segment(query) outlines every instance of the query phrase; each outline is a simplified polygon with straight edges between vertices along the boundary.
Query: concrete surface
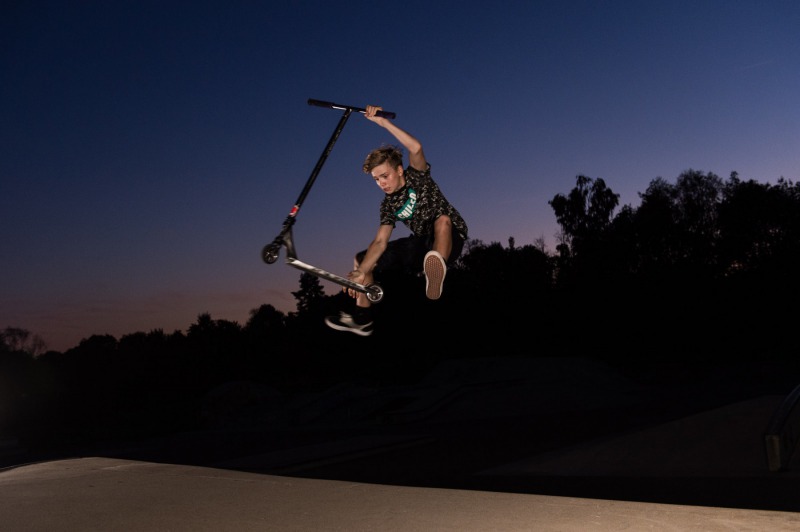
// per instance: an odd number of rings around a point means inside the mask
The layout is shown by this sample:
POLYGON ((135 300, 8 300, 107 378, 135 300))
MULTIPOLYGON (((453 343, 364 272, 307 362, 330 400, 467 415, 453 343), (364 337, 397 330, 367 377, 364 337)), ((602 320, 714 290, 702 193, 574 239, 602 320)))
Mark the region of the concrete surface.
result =
POLYGON ((274 476, 221 469, 141 462, 106 458, 80 458, 24 466, 0 473, 0 513, 5 531, 31 531, 78 530, 83 532, 120 530, 225 531, 303 530, 380 531, 488 531, 522 531, 717 530, 787 531, 800 529, 800 516, 796 513, 658 504, 506 493, 378 485, 274 476))
POLYGON ((786 395, 779 393, 761 394, 748 370, 681 384, 670 378, 641 385, 594 361, 579 359, 511 359, 480 359, 444 364, 415 386, 381 389, 348 384, 320 394, 228 413, 226 426, 54 459, 13 464, 0 470, 0 527, 3 531, 108 530, 282 530, 414 531, 419 530, 581 530, 800 530, 800 486, 796 459, 786 472, 769 471, 764 450, 764 430, 786 395))

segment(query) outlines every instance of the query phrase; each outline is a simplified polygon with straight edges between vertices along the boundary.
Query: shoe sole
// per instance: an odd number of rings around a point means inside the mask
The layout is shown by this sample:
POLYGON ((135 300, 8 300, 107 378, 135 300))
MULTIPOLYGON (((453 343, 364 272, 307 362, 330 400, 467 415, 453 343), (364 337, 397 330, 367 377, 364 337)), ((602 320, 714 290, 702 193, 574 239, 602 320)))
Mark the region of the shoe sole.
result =
POLYGON ((371 330, 356 329, 344 325, 340 325, 331 321, 326 318, 325 323, 331 328, 340 331, 351 332, 357 335, 365 337, 371 335, 373 331, 371 330))
POLYGON ((425 255, 424 266, 424 270, 426 278, 426 295, 428 299, 436 300, 441 297, 444 279, 446 275, 446 269, 444 261, 439 253, 432 251, 425 255))

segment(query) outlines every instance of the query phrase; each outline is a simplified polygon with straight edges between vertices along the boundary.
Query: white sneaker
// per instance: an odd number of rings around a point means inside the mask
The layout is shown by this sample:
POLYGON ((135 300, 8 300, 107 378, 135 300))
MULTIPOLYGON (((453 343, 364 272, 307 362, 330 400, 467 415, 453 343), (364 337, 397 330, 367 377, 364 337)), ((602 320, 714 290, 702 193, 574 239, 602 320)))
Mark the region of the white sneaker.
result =
POLYGON ((436 300, 440 298, 443 290, 443 282, 446 275, 446 264, 440 253, 436 251, 430 251, 425 255, 423 267, 426 278, 426 297, 432 300, 436 300))

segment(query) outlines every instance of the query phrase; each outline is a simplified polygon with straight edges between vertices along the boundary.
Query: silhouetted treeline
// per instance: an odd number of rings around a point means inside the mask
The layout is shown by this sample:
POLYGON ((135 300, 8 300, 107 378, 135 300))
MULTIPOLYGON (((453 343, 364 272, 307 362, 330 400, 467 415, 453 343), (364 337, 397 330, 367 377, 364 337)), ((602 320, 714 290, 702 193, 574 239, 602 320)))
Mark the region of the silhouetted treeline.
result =
POLYGON ((213 424, 221 409, 242 407, 272 394, 319 390, 339 382, 361 380, 379 385, 414 380, 442 359, 476 355, 595 356, 619 365, 641 366, 653 361, 672 360, 699 367, 744 357, 794 362, 800 343, 795 332, 800 254, 800 187, 782 178, 774 185, 742 180, 734 173, 725 181, 713 174, 687 170, 672 185, 659 177, 641 194, 639 207, 619 206, 619 197, 601 180, 578 175, 574 189, 549 201, 561 229, 556 250, 550 253, 540 237, 535 245, 516 246, 513 237, 505 244, 468 240, 461 258, 448 269, 443 298, 434 302, 424 299, 424 278, 417 272, 380 281, 386 295, 376 309, 376 333, 367 339, 325 328, 323 317, 353 301, 339 291, 327 296, 317 277, 301 274, 296 311, 285 314, 267 303, 252 311, 245 325, 202 314, 185 332, 135 332, 119 338, 96 334, 64 352, 44 351, 43 341, 26 331, 9 327, 0 336, 0 434, 13 433, 30 446, 141 437, 213 424), (216 398, 219 390, 228 390, 225 403, 216 398))

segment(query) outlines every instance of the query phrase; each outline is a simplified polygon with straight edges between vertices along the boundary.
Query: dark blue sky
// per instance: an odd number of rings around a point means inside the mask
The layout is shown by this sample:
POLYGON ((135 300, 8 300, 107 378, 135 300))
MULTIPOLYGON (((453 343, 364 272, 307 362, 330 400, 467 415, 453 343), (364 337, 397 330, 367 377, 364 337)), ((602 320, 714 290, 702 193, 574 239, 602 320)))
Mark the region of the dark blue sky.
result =
MULTIPOLYGON (((558 227, 548 200, 573 188, 577 174, 603 179, 624 204, 638 205, 638 197, 657 176, 671 182, 688 168, 766 182, 800 178, 800 5, 792 1, 595 1, 427 2, 295 1, 157 2, 120 0, 112 2, 10 2, 0 7, 0 233, 0 327, 19 326, 41 336, 52 349, 64 350, 93 334, 186 330, 202 312, 244 324, 251 310, 265 303, 293 312, 300 273, 280 261, 269 266, 261 261, 261 248, 273 240, 336 127, 342 112, 309 106, 309 97, 361 107, 375 103, 397 113, 396 123, 422 140, 436 180, 470 225, 471 238, 506 244, 512 236, 520 246, 544 238, 552 252, 558 227)), ((359 168, 367 151, 394 138, 356 113, 349 120, 298 215, 293 234, 300 260, 339 273, 349 270, 353 253, 367 245, 377 229, 381 192, 359 168)), ((339 288, 323 280, 328 294, 339 288)))

